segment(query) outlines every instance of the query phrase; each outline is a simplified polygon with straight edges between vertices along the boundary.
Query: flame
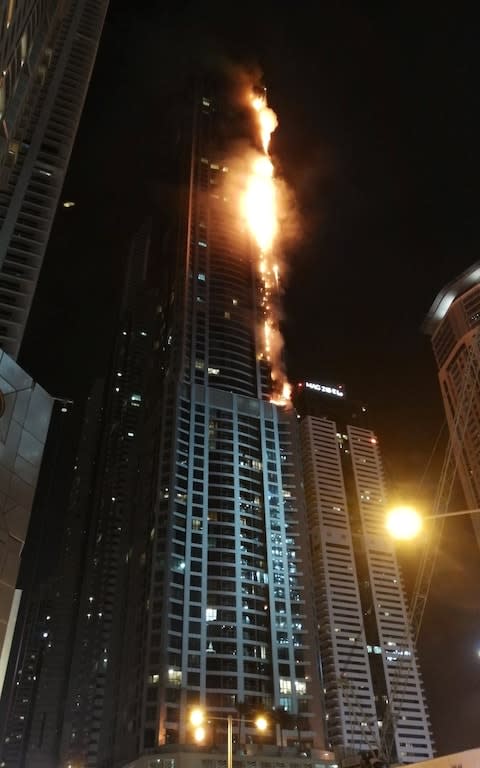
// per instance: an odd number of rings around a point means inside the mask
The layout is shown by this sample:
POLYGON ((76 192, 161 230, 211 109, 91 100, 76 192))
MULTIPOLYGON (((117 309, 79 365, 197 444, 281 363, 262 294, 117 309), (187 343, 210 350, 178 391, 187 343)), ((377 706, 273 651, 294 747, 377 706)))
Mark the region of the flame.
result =
POLYGON ((261 308, 263 315, 263 348, 259 357, 269 363, 273 391, 271 401, 280 405, 287 405, 291 396, 291 387, 286 378, 281 357, 283 342, 279 328, 278 315, 278 296, 280 281, 280 269, 274 253, 275 241, 278 231, 278 206, 274 168, 269 152, 271 136, 278 123, 276 113, 267 106, 266 95, 255 95, 251 96, 251 105, 257 117, 257 123, 262 151, 257 154, 252 162, 243 203, 244 215, 253 238, 258 248, 258 271, 260 279, 261 308))
POLYGON ((254 161, 245 196, 245 214, 251 231, 261 252, 264 253, 271 248, 277 229, 276 197, 273 176, 273 165, 267 156, 260 156, 254 161))
POLYGON ((277 116, 273 110, 267 106, 266 100, 266 96, 252 96, 252 106, 257 114, 261 140, 263 150, 266 155, 268 155, 269 147, 271 136, 278 124, 277 116))

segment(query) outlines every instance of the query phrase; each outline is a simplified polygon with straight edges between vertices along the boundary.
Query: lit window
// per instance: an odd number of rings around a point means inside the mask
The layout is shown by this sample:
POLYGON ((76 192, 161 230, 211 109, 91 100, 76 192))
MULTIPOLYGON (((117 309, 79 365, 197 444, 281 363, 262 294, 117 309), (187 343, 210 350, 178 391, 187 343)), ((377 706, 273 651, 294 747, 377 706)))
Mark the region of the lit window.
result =
POLYGON ((280 694, 290 694, 292 690, 291 680, 287 678, 280 678, 280 694))
POLYGON ((205 617, 207 622, 211 621, 215 621, 217 618, 217 609, 215 608, 208 608, 207 606, 205 617))
POLYGON ((148 676, 148 681, 149 683, 158 684, 160 679, 160 676, 157 674, 153 674, 148 676))
POLYGON ((141 402, 142 400, 142 399, 141 395, 137 394, 132 394, 131 397, 131 401, 134 402, 141 402))
POLYGON ((238 304, 238 300, 235 298, 232 299, 232 304, 235 306, 239 305, 238 304))
POLYGON ((198 280, 204 282, 206 279, 206 277, 204 273, 198 273, 198 280))
POLYGON ((208 374, 211 375, 219 375, 220 371, 220 368, 208 367, 208 374))
POLYGON ((134 437, 134 433, 129 431, 128 433, 127 431, 127 436, 130 437, 134 437))
POLYGON ((198 370, 204 370, 205 365, 204 362, 205 361, 199 360, 197 359, 195 363, 195 368, 198 370))
POLYGON ((306 695, 306 682, 301 680, 296 680, 295 683, 295 689, 297 694, 301 696, 306 695))
POLYGON ((168 671, 168 679, 170 683, 180 686, 182 682, 182 674, 181 670, 170 668, 168 671))

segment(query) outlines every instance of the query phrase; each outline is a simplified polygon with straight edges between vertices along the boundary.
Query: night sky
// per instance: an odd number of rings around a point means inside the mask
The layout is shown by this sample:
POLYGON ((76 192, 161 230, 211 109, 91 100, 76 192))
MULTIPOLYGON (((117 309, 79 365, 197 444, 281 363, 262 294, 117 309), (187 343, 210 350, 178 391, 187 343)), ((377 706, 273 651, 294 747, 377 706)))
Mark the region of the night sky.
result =
MULTIPOLYGON (((272 141, 278 167, 295 194, 303 236, 289 249, 284 328, 289 377, 344 384, 348 393, 367 402, 383 448, 387 481, 392 492, 407 492, 431 502, 438 481, 441 450, 428 463, 444 418, 429 341, 419 328, 439 289, 478 259, 479 147, 478 28, 462 3, 456 12, 449 4, 411 3, 303 3, 198 3, 122 2, 113 0, 63 196, 76 202, 75 208, 59 210, 22 353, 22 363, 52 394, 72 397, 81 403, 95 375, 104 373, 114 331, 123 268, 130 238, 147 214, 163 225, 171 104, 181 91, 186 74, 204 57, 260 68, 280 124, 272 141)), ((480 597, 480 560, 468 519, 449 520, 419 646, 438 751, 443 753, 477 746, 480 703, 480 597)), ((401 554, 411 576, 419 552, 401 554)))

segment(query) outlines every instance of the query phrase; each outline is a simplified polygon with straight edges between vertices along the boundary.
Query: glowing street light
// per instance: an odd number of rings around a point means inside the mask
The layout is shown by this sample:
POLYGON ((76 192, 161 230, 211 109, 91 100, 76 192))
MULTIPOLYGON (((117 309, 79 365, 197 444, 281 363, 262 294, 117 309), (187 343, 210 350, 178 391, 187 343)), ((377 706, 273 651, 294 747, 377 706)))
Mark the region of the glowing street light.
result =
MULTIPOLYGON (((194 729, 193 734, 194 738, 197 743, 201 743, 205 740, 206 734, 206 730, 203 724, 207 718, 204 710, 198 707, 191 710, 189 718, 190 722, 194 729)), ((209 716, 207 721, 216 720, 227 721, 227 768, 233 768, 233 716, 229 713, 226 717, 214 716, 209 716)), ((268 728, 269 723, 267 718, 263 715, 258 715, 254 721, 256 727, 258 731, 263 732, 268 728)))
POLYGON ((265 732, 268 727, 268 721, 266 717, 262 715, 260 715, 255 719, 255 724, 257 728, 260 732, 265 732))
POLYGON ((419 535, 423 528, 423 521, 459 516, 470 515, 480 512, 480 509, 473 509, 456 511, 430 515, 421 515, 414 507, 408 506, 400 506, 392 509, 387 513, 385 524, 388 531, 392 537, 398 540, 409 540, 414 538, 419 535))
POLYGON ((385 524, 388 531, 393 538, 401 540, 409 540, 415 538, 419 534, 423 527, 423 521, 422 517, 414 507, 408 506, 400 506, 393 509, 388 512, 385 524))

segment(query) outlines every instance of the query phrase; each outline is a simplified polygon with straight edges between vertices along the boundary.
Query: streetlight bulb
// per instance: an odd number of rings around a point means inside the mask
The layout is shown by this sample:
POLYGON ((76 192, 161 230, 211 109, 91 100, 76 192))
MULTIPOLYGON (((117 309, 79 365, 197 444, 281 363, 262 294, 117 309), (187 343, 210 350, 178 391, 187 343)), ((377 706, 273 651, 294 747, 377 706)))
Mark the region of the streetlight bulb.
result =
POLYGON ((262 732, 266 730, 268 726, 268 722, 266 718, 264 716, 260 716, 256 718, 255 724, 257 729, 262 732))
POLYGON ((190 717, 190 723, 194 726, 201 726, 204 721, 205 716, 203 710, 199 708, 191 710, 190 717))
POLYGON ((422 518, 415 508, 407 506, 401 506, 393 509, 387 514, 386 527, 391 536, 396 539, 407 540, 414 538, 419 534, 422 528, 423 524, 422 518))
POLYGON ((205 740, 206 732, 204 727, 203 726, 199 726, 195 728, 194 734, 194 738, 197 743, 201 743, 205 740))

